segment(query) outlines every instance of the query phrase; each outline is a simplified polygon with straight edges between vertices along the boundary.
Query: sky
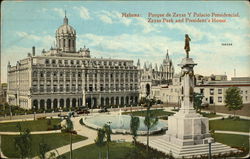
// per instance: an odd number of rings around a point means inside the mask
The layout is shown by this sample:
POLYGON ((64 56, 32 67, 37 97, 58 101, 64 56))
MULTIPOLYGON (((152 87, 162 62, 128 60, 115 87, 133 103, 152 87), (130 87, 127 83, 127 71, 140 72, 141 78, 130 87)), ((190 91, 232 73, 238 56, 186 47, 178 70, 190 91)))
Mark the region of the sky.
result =
MULTIPOLYGON (((234 69, 236 69, 236 76, 250 76, 250 7, 249 3, 245 2, 202 1, 198 2, 185 1, 181 2, 173 1, 168 2, 158 1, 149 2, 137 1, 87 1, 83 2, 75 1, 56 1, 52 2, 44 1, 24 1, 8 2, 4 1, 1 6, 1 78, 2 82, 7 82, 7 65, 9 61, 12 66, 19 60, 27 57, 27 53, 32 51, 32 46, 35 46, 37 56, 41 54, 42 49, 48 50, 54 45, 55 39, 55 32, 58 27, 62 25, 65 14, 65 10, 71 26, 75 28, 77 35, 76 45, 78 49, 85 46, 90 49, 92 57, 96 57, 126 59, 134 60, 135 65, 140 58, 141 65, 152 63, 153 67, 157 64, 158 68, 166 56, 167 49, 174 64, 176 74, 181 71, 178 65, 185 56, 184 43, 184 35, 189 34, 191 41, 191 48, 190 55, 198 65, 195 68, 195 73, 204 75, 219 74, 226 74, 229 78, 234 76, 234 69), (172 16, 174 12, 181 14, 194 13, 210 14, 215 13, 238 13, 239 17, 227 18, 219 17, 216 19, 225 19, 226 23, 148 23, 148 13, 159 14, 163 14, 170 13, 172 16), (122 13, 140 14, 140 17, 122 17, 122 13), (223 45, 223 43, 232 44, 228 46, 223 45)), ((175 20, 179 17, 167 17, 175 20)), ((153 18, 158 20, 163 18, 153 18)))

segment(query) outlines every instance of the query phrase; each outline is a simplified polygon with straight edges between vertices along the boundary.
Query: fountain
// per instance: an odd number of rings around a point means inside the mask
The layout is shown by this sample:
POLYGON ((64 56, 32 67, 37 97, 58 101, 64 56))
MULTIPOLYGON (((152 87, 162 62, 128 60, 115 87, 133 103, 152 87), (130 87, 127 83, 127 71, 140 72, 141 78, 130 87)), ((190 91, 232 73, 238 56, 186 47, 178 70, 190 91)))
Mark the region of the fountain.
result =
MULTIPOLYGON (((93 116, 88 116, 84 118, 82 118, 83 122, 86 126, 94 129, 98 129, 103 127, 103 126, 109 122, 113 133, 119 133, 126 134, 130 134, 130 124, 131 116, 129 115, 122 115, 120 110, 119 115, 110 115, 100 114, 93 116)), ((150 129, 150 134, 152 134, 163 131, 167 129, 167 123, 163 121, 160 120, 156 126, 150 129)), ((144 123, 144 117, 139 117, 140 121, 140 125, 138 129, 138 135, 146 135, 147 131, 147 128, 144 123)))

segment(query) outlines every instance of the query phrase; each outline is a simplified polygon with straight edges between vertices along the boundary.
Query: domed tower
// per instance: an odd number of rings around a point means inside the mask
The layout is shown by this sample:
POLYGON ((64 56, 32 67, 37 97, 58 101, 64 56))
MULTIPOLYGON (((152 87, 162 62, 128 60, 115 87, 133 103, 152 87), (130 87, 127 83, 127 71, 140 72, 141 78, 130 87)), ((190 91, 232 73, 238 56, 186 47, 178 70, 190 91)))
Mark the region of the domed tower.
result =
POLYGON ((63 25, 62 25, 57 29, 56 34, 56 47, 64 52, 75 52, 76 50, 76 44, 75 46, 76 40, 76 32, 74 28, 68 24, 68 18, 66 16, 66 12, 65 15, 63 22, 63 25))

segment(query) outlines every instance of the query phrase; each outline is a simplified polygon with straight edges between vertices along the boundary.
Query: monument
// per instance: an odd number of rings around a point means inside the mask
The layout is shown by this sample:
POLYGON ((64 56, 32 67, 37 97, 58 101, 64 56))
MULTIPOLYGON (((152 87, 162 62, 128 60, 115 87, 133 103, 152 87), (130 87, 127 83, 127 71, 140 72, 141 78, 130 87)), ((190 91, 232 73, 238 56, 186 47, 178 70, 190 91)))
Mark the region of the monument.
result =
POLYGON ((169 117, 168 121, 168 125, 167 140, 181 146, 189 145, 202 144, 207 144, 209 139, 210 143, 212 140, 211 136, 209 133, 208 118, 203 117, 194 110, 193 98, 194 82, 194 74, 193 67, 198 64, 193 62, 193 59, 189 57, 190 46, 189 41, 191 40, 187 34, 185 36, 185 45, 184 49, 185 49, 187 55, 185 59, 184 57, 179 65, 181 68, 181 107, 179 111, 173 116, 169 117))
MULTIPOLYGON (((208 118, 204 117, 195 111, 194 107, 194 99, 193 95, 194 85, 194 66, 197 65, 189 55, 191 38, 186 33, 185 38, 185 44, 184 48, 186 52, 186 57, 182 59, 181 63, 179 65, 181 68, 181 107, 179 111, 174 115, 168 118, 168 130, 165 135, 161 136, 154 140, 150 140, 149 146, 153 148, 163 152, 167 154, 171 153, 175 158, 191 158, 195 156, 201 157, 209 154, 209 145, 211 146, 210 149, 213 155, 216 154, 224 154, 234 152, 238 152, 239 150, 230 147, 226 145, 220 143, 214 142, 214 140, 209 132, 209 122, 208 118)), ((147 142, 142 142, 145 144, 147 142)))

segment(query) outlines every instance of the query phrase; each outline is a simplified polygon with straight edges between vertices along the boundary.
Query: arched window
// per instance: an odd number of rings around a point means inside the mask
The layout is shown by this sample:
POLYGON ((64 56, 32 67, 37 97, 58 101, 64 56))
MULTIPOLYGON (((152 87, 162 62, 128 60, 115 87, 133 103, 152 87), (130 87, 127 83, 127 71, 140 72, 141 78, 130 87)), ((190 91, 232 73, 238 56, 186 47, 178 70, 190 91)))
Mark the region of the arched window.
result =
POLYGON ((65 47, 66 40, 64 38, 63 41, 63 47, 65 47))
POLYGON ((68 40, 69 44, 68 45, 70 49, 71 45, 71 40, 69 38, 69 42, 68 40))
POLYGON ((76 46, 74 44, 74 42, 76 41, 72 40, 72 47, 76 46))

